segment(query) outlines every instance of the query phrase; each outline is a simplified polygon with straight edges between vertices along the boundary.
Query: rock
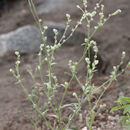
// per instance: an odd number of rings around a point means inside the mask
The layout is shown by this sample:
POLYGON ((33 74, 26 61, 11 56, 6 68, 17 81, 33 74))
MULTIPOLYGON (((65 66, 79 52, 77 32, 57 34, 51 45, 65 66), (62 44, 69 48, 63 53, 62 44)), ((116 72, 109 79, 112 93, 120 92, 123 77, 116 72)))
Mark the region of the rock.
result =
MULTIPOLYGON (((45 22, 42 24, 48 26, 48 28, 45 35, 48 37, 48 43, 53 43, 54 41, 54 34, 53 29, 57 29, 59 34, 58 35, 57 40, 59 41, 61 38, 64 32, 65 28, 62 24, 60 24, 52 22, 45 22)), ((75 31, 73 35, 69 40, 65 42, 65 45, 73 45, 77 44, 81 45, 83 43, 86 36, 84 33, 77 31, 75 31)), ((70 35, 69 34, 71 33, 71 31, 69 28, 66 34, 66 37, 70 35)))
POLYGON ((66 5, 66 1, 56 0, 49 0, 42 2, 37 8, 37 10, 39 15, 47 13, 53 12, 60 8, 62 8, 66 5))
POLYGON ((125 94, 122 92, 120 92, 119 95, 119 97, 123 97, 125 94))
MULTIPOLYGON (((59 41, 61 38, 64 32, 65 28, 65 26, 62 26, 64 25, 58 23, 50 22, 46 21, 48 22, 44 22, 43 25, 44 26, 48 26, 48 29, 46 31, 45 36, 47 36, 47 43, 50 44, 54 43, 54 34, 53 29, 57 29, 58 31, 57 41, 59 41)), ((63 44, 66 45, 82 45, 80 44, 84 43, 84 39, 87 37, 84 33, 77 31, 75 31, 72 37, 63 44)), ((97 55, 97 60, 99 60, 99 64, 97 65, 97 69, 100 70, 101 73, 105 73, 107 69, 107 67, 109 64, 108 62, 103 60, 99 52, 97 55)), ((90 58, 91 62, 93 62, 94 56, 95 54, 92 48, 91 47, 90 54, 91 52, 91 56, 90 58)), ((69 34, 71 33, 71 31, 69 28, 66 34, 66 37, 70 35, 69 34)))
MULTIPOLYGON (((6 34, 0 35, 0 56, 4 56, 6 54, 4 53, 18 51, 21 53, 39 52, 40 45, 42 42, 42 40, 40 32, 38 28, 34 26, 25 26, 13 31, 6 34)), ((64 26, 60 24, 56 24, 52 22, 47 22, 47 24, 44 23, 43 25, 47 25, 48 27, 45 34, 46 35, 48 39, 47 40, 47 44, 55 43, 54 42, 54 34, 53 29, 57 29, 58 31, 58 35, 57 40, 59 41, 61 38, 64 32, 65 28, 64 26)), ((81 45, 84 41, 85 37, 86 37, 84 33, 77 31, 75 31, 73 35, 70 39, 65 42, 65 45, 81 45)), ((97 66, 98 70, 102 70, 104 66, 104 62, 102 59, 102 58, 98 52, 97 59, 99 60, 99 64, 97 66)), ((90 54, 91 52, 91 56, 90 58, 93 63, 94 52, 92 48, 91 49, 90 54)), ((71 30, 69 29, 66 34, 66 38, 71 32, 71 30)))
POLYGON ((7 51, 7 47, 6 42, 2 41, 1 43, 0 41, 0 57, 4 56, 4 55, 7 51))
POLYGON ((0 35, 0 56, 2 56, 8 51, 16 51, 16 50, 20 52, 20 53, 37 52, 39 51, 40 43, 41 45, 42 41, 40 33, 38 28, 34 26, 25 26, 23 27, 22 27, 14 31, 10 32, 6 34, 0 35))

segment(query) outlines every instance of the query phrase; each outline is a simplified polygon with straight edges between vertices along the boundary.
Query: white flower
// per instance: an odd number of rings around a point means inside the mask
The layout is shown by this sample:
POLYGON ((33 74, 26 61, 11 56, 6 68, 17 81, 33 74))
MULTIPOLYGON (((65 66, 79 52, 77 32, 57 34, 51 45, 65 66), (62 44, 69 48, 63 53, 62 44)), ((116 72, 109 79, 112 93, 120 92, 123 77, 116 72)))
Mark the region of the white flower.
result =
POLYGON ((92 13, 92 17, 94 17, 96 15, 96 11, 93 11, 92 13))
POLYGON ((39 22, 42 22, 42 19, 39 19, 39 22))
POLYGON ((41 44, 40 46, 40 50, 42 50, 44 46, 44 44, 41 44))
POLYGON ((78 5, 75 7, 80 8, 80 6, 78 5))
POLYGON ((15 51, 15 55, 19 55, 19 52, 17 51, 15 51))
POLYGON ((8 70, 12 73, 13 71, 14 73, 13 69, 8 70))
POLYGON ((94 63, 96 65, 100 62, 97 60, 95 60, 94 63))
POLYGON ((53 32, 56 34, 58 34, 58 30, 57 29, 53 29, 53 32))
POLYGON ((100 7, 98 2, 96 5, 97 9, 98 8, 100 7))
POLYGON ((123 50, 122 55, 126 56, 124 55, 126 54, 125 51, 124 52, 123 50))
POLYGON ((66 14, 66 17, 69 18, 70 18, 70 14, 66 14))
POLYGON ((98 28, 98 26, 95 26, 94 29, 97 30, 98 28))
POLYGON ((46 30, 48 29, 48 26, 46 26, 42 27, 46 30))
POLYGON ((16 60, 16 64, 19 65, 20 63, 19 59, 17 62, 16 60))
POLYGON ((116 66, 113 66, 113 70, 116 71, 116 66))
POLYGON ((90 64, 90 60, 87 56, 87 58, 85 58, 85 61, 89 64, 90 64))
POLYGON ((78 95, 74 92, 73 95, 74 97, 78 95))

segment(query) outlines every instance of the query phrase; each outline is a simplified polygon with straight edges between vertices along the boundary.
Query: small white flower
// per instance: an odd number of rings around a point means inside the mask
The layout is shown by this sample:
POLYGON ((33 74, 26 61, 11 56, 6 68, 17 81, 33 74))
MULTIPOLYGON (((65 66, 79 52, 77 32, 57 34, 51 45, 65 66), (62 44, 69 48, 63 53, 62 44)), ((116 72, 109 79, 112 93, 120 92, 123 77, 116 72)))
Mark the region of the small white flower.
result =
POLYGON ((19 55, 19 52, 17 51, 15 51, 15 55, 19 55))
POLYGON ((90 64, 90 61, 88 57, 84 59, 86 60, 85 61, 89 64, 90 64))
POLYGON ((124 55, 125 57, 126 54, 124 50, 122 53, 122 55, 124 55))
POLYGON ((94 52, 98 52, 98 50, 97 46, 95 46, 93 47, 94 51, 94 52))
POLYGON ((16 64, 19 65, 20 63, 19 59, 17 62, 16 60, 16 64))
POLYGON ((102 25, 103 27, 103 23, 101 21, 98 25, 101 27, 102 25))
POLYGON ((66 85, 64 86, 68 86, 68 82, 63 83, 66 85))
POLYGON ((42 30, 41 34, 44 35, 44 32, 42 30))
POLYGON ((45 44, 41 44, 40 47, 41 51, 43 49, 44 45, 45 44))
POLYGON ((46 56, 45 61, 47 61, 47 57, 46 56))
POLYGON ((80 8, 80 6, 78 5, 75 7, 80 8))
POLYGON ((104 14, 102 13, 101 11, 99 14, 100 16, 104 14))
POLYGON ((70 18, 70 14, 66 14, 66 17, 69 18, 70 18))
POLYGON ((95 26, 94 29, 97 30, 98 28, 98 26, 95 26))
POLYGON ((74 97, 78 95, 74 92, 73 95, 74 97))
POLYGON ((39 19, 39 22, 42 22, 42 19, 39 19))
POLYGON ((12 73, 13 71, 14 73, 13 69, 8 70, 12 73))
POLYGON ((104 5, 102 3, 101 7, 102 11, 104 9, 104 5))
POLYGON ((104 22, 108 21, 106 20, 108 19, 104 19, 104 22))
MULTIPOLYGON (((96 45, 96 43, 93 39, 92 41, 91 39, 90 44, 96 45)), ((94 47, 95 47, 95 46, 94 45, 94 47)))
POLYGON ((95 60, 94 63, 96 65, 100 62, 97 60, 95 60))
POLYGON ((46 30, 48 29, 48 26, 46 26, 42 27, 46 30))
POLYGON ((78 24, 81 25, 82 24, 79 20, 78 24))
POLYGON ((96 15, 96 11, 93 11, 92 13, 92 17, 94 17, 96 15))
POLYGON ((84 7, 87 8, 87 0, 83 0, 84 7))
POLYGON ((37 66, 38 70, 40 70, 40 66, 39 65, 37 66))
POLYGON ((55 47, 53 46, 51 46, 51 50, 54 51, 55 49, 55 47))
POLYGON ((100 7, 98 2, 96 5, 97 9, 98 8, 100 7))
POLYGON ((46 48, 48 49, 52 46, 47 45, 46 48))
POLYGON ((53 29, 53 31, 56 35, 58 33, 57 29, 53 29))
POLYGON ((113 66, 113 69, 116 70, 116 66, 113 66))

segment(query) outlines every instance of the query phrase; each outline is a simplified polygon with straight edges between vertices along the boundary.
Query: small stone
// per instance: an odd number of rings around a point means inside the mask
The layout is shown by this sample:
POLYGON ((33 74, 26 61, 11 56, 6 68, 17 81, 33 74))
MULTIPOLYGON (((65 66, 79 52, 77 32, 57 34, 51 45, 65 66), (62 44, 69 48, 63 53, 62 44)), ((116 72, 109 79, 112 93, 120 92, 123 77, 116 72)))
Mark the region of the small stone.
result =
POLYGON ((119 97, 124 96, 124 94, 125 93, 121 92, 119 93, 119 97))
POLYGON ((115 117, 116 120, 119 120, 120 118, 119 114, 118 116, 117 114, 115 117))
POLYGON ((79 115, 79 122, 83 122, 83 116, 81 112, 79 115))
POLYGON ((108 115, 108 119, 112 121, 115 120, 115 117, 109 116, 108 115))
POLYGON ((87 127, 83 127, 85 128, 82 128, 82 130, 88 130, 87 127))
POLYGON ((101 122, 100 124, 103 129, 106 123, 105 122, 101 122))

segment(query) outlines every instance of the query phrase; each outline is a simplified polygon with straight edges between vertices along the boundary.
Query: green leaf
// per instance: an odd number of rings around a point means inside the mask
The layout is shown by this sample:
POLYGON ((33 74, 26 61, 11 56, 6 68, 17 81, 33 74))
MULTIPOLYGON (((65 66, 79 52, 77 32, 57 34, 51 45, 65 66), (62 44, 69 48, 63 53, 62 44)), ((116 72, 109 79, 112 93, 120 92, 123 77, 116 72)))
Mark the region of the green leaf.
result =
POLYGON ((129 119, 130 119, 130 116, 124 116, 122 117, 121 117, 120 121, 125 121, 129 119))
POLYGON ((122 100, 126 103, 130 103, 130 97, 123 97, 122 100))
POLYGON ((130 113, 130 104, 126 105, 125 104, 123 114, 130 113))
POLYGON ((125 130, 130 130, 130 118, 129 121, 123 124, 123 125, 125 128, 125 130))
POLYGON ((122 109, 124 107, 122 106, 118 106, 114 107, 109 111, 112 112, 116 110, 122 109))

